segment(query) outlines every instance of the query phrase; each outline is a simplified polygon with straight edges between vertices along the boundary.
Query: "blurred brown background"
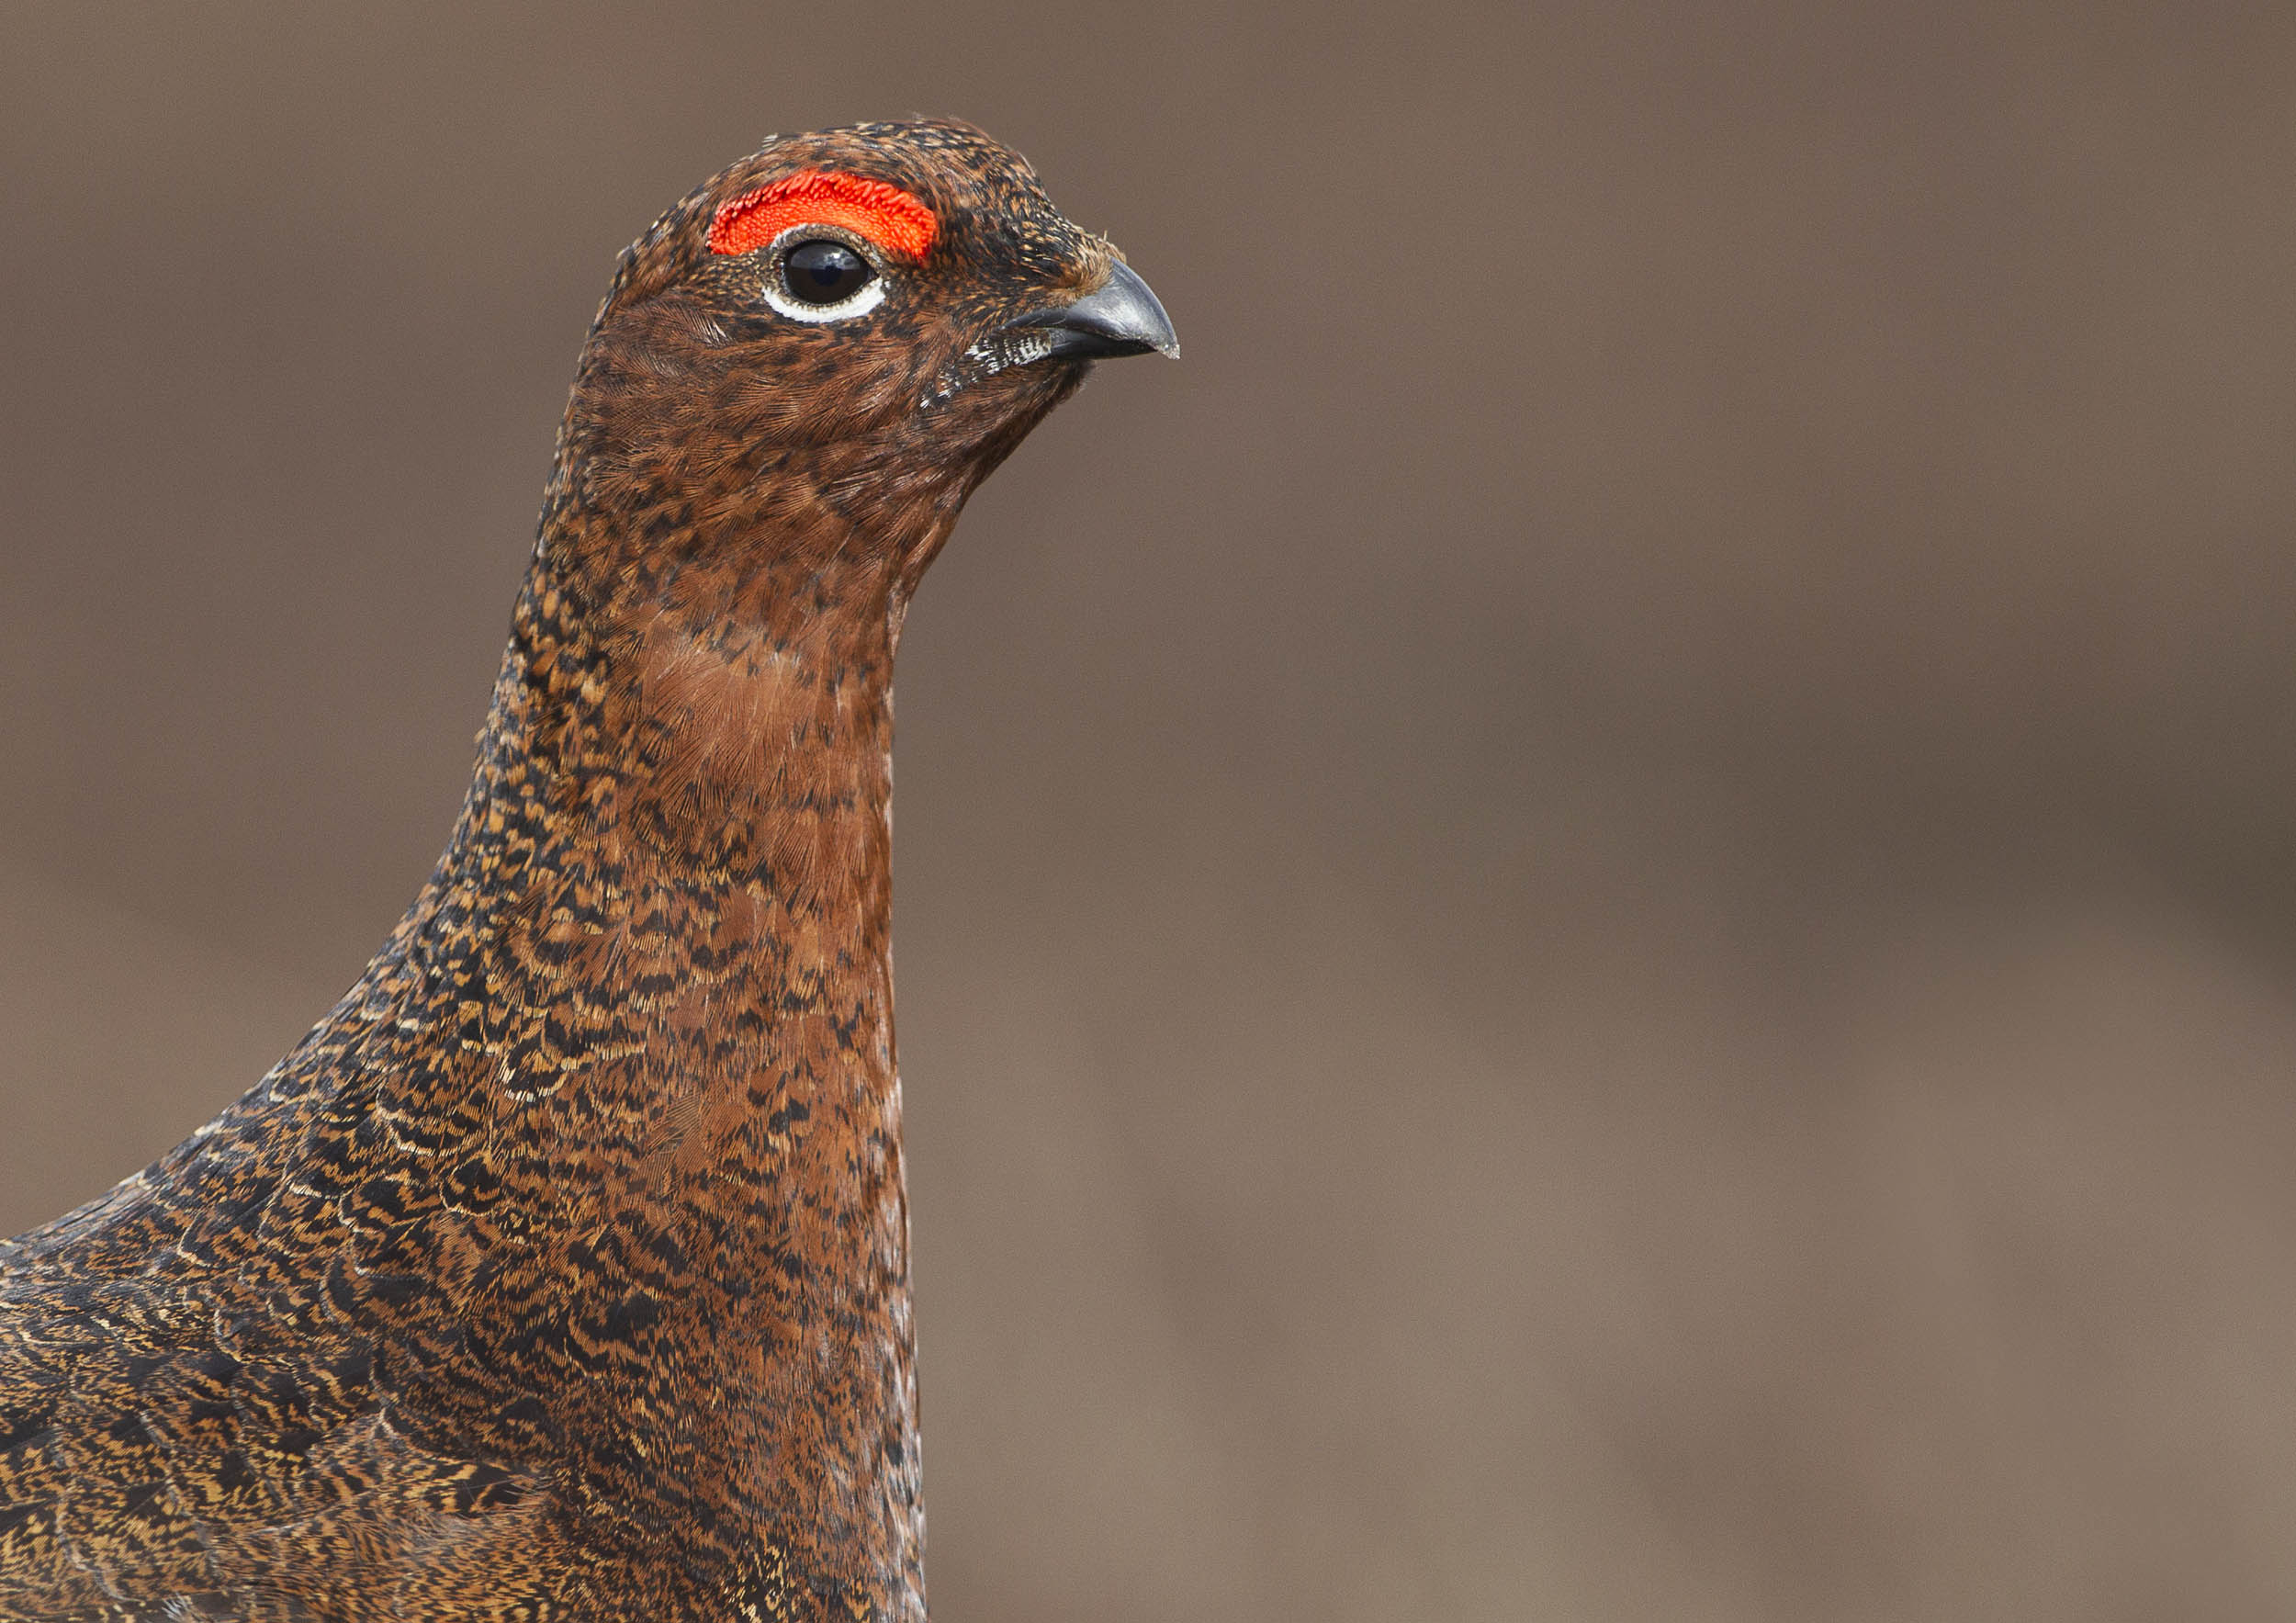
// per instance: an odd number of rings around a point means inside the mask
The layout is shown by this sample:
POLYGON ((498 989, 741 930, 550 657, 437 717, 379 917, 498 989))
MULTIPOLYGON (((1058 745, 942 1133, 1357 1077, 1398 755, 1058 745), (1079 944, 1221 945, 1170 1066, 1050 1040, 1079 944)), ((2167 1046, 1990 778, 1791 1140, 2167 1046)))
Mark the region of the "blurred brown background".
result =
POLYGON ((898 927, 938 1618, 2238 1619, 2296 1617, 2296 14, 2283 6, 1166 6, 1060 11, 944 2, 912 6, 7 6, 0 49, 0 1232, 95 1194, 247 1086, 355 975, 422 876, 459 800, 576 348, 617 249, 665 203, 772 130, 926 111, 968 116, 1030 153, 1069 213, 1116 236, 1174 311, 1187 359, 1112 366, 986 489, 920 599, 902 666, 898 927))

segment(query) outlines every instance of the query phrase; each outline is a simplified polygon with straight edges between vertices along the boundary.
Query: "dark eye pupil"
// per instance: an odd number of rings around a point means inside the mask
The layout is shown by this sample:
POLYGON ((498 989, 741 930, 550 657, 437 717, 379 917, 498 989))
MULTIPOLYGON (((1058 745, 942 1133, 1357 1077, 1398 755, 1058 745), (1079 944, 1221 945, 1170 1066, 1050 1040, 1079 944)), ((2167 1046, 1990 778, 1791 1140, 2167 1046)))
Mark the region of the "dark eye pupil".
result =
POLYGON ((850 297, 867 284, 874 274, 868 263, 852 249, 836 241, 816 240, 795 244, 783 257, 784 284, 793 298, 808 304, 832 304, 850 297))

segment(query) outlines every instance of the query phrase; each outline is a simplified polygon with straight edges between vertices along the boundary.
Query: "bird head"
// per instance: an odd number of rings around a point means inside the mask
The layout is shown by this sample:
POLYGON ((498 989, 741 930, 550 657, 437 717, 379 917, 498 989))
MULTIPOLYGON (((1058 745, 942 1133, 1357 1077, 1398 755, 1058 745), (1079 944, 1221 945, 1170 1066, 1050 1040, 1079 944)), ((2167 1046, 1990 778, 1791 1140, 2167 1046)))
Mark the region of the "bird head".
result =
POLYGON ((805 562, 814 553, 884 565, 911 584, 968 494, 1101 357, 1178 350, 1157 299, 1107 241, 1075 227, 1052 204, 1025 160, 966 124, 936 122, 864 125, 775 140, 672 207, 626 254, 589 338, 567 423, 552 507, 572 522, 563 545, 609 555, 618 572, 649 574, 704 561, 805 562))

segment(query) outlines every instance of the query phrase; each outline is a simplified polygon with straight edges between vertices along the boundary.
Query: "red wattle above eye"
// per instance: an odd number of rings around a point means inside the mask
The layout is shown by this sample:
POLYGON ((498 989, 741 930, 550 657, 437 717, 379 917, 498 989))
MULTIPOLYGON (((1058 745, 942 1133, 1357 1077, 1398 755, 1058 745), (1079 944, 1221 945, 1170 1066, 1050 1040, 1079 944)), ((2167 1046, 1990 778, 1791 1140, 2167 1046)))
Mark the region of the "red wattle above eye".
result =
POLYGON ((714 217, 707 243, 714 254, 743 254, 766 245, 782 231, 798 224, 826 224, 855 231, 886 251, 911 260, 923 260, 937 234, 938 223, 933 212, 911 194, 886 183, 833 172, 805 171, 758 187, 721 206, 714 217))

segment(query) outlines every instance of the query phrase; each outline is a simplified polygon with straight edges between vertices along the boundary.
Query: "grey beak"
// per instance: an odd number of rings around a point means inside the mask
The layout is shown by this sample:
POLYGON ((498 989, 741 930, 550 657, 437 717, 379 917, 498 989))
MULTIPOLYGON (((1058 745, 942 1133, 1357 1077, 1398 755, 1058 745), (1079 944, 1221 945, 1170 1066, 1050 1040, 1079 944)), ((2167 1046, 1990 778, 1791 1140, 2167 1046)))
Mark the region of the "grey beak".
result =
POLYGON ((1008 324, 1008 329, 1035 329, 1048 332, 1053 340, 1049 355, 1099 358, 1158 352, 1177 359, 1180 346, 1167 314, 1146 283, 1121 262, 1114 262, 1109 278, 1100 288, 1068 305, 1023 317, 1008 324))

